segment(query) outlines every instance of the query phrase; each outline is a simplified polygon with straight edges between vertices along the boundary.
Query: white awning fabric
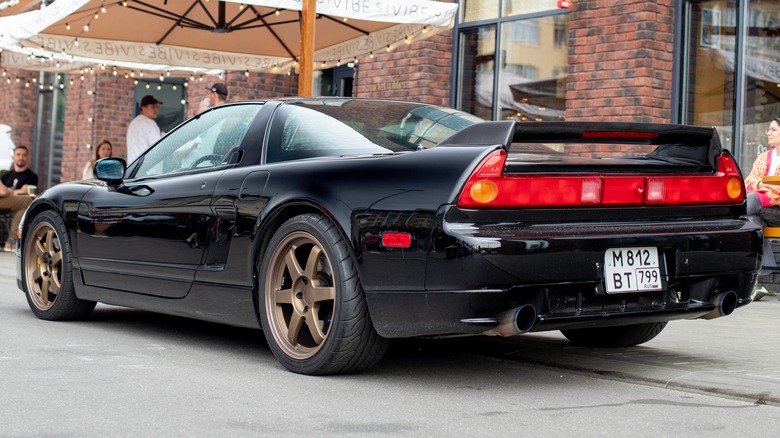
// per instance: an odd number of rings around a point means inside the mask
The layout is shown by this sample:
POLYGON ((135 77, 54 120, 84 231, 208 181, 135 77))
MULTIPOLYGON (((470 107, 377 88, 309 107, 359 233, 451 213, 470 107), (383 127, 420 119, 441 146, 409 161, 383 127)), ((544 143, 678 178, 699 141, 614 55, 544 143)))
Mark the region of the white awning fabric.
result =
MULTIPOLYGON (((62 71, 77 70, 86 64, 100 64, 142 70, 210 73, 224 71, 253 71, 288 73, 295 65, 300 44, 300 24, 298 20, 302 0, 231 0, 199 3, 193 0, 169 2, 158 11, 144 11, 144 5, 133 1, 112 3, 106 7, 103 0, 57 0, 46 8, 0 18, 0 44, 3 66, 43 71, 62 71), (216 22, 218 6, 227 19, 216 22)), ((316 0, 317 24, 314 52, 315 68, 330 67, 433 35, 452 26, 458 4, 429 0, 316 0)))

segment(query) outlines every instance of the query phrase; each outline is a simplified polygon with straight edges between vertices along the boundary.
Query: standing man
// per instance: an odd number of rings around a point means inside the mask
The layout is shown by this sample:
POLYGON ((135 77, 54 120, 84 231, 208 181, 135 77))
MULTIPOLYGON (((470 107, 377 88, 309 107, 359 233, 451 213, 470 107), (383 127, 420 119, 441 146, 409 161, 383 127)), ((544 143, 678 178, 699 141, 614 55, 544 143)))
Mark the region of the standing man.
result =
POLYGON ((161 130, 154 120, 158 117, 159 111, 158 105, 164 103, 157 100, 154 96, 146 95, 141 99, 141 111, 139 115, 134 118, 128 126, 127 135, 127 159, 128 163, 132 162, 142 154, 153 144, 162 137, 161 130))
POLYGON ((16 247, 16 237, 18 228, 23 214, 27 207, 31 202, 33 198, 28 195, 30 186, 37 186, 38 182, 38 176, 29 167, 29 150, 24 146, 19 145, 14 149, 13 164, 13 169, 4 174, 1 179, 3 184, 0 187, 0 208, 9 210, 13 216, 8 233, 8 239, 3 248, 3 251, 14 251, 16 247))
POLYGON ((228 96, 228 92, 227 88, 224 83, 215 83, 206 89, 209 91, 208 97, 205 98, 202 103, 200 113, 214 106, 226 103, 228 96))

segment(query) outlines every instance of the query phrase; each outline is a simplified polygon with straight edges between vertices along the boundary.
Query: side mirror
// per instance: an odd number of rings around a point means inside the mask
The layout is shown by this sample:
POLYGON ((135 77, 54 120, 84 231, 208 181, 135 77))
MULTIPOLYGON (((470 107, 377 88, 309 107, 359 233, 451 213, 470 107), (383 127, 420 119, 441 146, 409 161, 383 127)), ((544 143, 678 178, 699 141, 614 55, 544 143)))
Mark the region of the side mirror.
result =
POLYGON ((93 166, 93 172, 96 178, 104 181, 110 185, 116 185, 122 182, 126 168, 126 163, 124 159, 116 157, 108 157, 96 161, 93 166))

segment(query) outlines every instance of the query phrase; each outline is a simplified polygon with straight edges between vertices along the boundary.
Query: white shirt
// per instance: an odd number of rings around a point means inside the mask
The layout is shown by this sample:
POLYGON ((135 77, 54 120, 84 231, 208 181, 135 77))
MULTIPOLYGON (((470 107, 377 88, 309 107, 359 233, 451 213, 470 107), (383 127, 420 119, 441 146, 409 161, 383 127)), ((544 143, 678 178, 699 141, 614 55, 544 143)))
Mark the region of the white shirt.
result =
POLYGON ((777 175, 778 168, 780 165, 780 158, 778 154, 777 148, 773 148, 772 152, 770 170, 769 168, 768 176, 773 176, 777 175))
POLYGON ((153 144, 162 137, 160 129, 154 120, 140 113, 137 117, 132 120, 128 127, 127 134, 127 160, 130 164, 153 144))

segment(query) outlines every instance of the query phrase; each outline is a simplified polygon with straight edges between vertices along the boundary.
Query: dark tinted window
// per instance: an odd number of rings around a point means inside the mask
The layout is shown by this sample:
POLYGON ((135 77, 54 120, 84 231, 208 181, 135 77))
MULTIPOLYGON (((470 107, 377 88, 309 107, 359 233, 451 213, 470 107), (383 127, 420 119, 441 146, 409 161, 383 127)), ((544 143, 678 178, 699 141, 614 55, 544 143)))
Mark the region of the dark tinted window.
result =
POLYGON ((465 127, 483 121, 477 117, 450 108, 409 102, 338 99, 289 103, 281 107, 274 116, 267 154, 267 163, 320 156, 361 155, 412 151, 422 148, 433 147, 452 134, 465 127))

